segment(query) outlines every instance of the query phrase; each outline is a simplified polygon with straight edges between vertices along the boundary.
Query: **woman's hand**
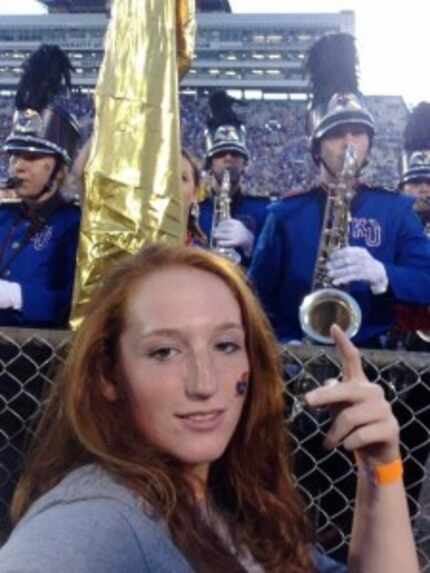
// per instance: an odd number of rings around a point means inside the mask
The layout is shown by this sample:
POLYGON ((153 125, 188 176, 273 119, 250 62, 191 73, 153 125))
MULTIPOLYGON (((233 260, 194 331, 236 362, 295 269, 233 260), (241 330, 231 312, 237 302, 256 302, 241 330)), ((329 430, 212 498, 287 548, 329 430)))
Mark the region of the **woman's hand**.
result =
POLYGON ((337 325, 333 325, 330 330, 341 358, 343 369, 342 381, 336 384, 318 388, 306 394, 305 399, 310 408, 321 407, 329 407, 333 414, 333 422, 325 439, 325 447, 334 448, 341 445, 347 450, 356 453, 361 461, 371 467, 389 463, 400 456, 399 441, 399 425, 392 412, 390 404, 386 401, 382 388, 378 385, 368 381, 362 369, 360 354, 358 350, 337 325))

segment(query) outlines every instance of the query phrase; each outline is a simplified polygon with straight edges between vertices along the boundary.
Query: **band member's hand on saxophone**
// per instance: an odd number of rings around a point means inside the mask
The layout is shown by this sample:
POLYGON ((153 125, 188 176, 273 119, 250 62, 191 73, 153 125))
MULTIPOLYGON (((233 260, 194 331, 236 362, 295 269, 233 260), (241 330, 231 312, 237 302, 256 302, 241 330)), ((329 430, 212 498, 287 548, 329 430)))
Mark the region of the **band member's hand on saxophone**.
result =
POLYGON ((388 285, 388 279, 385 267, 382 263, 374 258, 367 249, 360 247, 349 246, 333 252, 327 264, 328 273, 332 281, 335 286, 344 285, 354 281, 363 281, 369 284, 373 294, 381 294, 387 291, 388 285))
POLYGON ((212 237, 215 241, 216 245, 222 248, 228 249, 241 248, 247 258, 251 256, 255 238, 253 233, 239 220, 231 217, 230 207, 231 199, 230 195, 232 186, 231 183, 238 179, 235 168, 227 168, 223 171, 221 185, 220 184, 218 203, 220 200, 229 201, 228 213, 226 213, 215 222, 212 237), (226 186, 224 182, 226 178, 225 175, 229 177, 228 189, 224 189, 226 186))

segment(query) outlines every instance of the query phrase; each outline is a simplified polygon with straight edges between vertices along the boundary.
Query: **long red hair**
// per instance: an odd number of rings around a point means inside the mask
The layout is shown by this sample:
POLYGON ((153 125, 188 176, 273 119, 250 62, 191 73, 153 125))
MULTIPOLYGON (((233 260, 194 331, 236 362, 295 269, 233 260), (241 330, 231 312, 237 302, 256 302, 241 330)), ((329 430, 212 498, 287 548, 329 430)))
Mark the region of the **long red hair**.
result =
POLYGON ((222 258, 197 248, 152 245, 120 263, 95 294, 87 312, 87 316, 75 336, 66 360, 53 387, 40 422, 29 462, 14 497, 11 513, 15 522, 23 515, 33 501, 55 485, 70 471, 87 463, 98 463, 148 502, 156 514, 166 520, 173 540, 197 571, 217 571, 244 571, 225 543, 201 518, 198 503, 179 463, 154 448, 130 426, 130 405, 121 380, 113 380, 120 336, 123 329, 126 303, 136 284, 155 271, 175 265, 182 265, 211 273, 222 279, 234 295, 241 309, 251 370, 251 382, 241 418, 231 441, 221 458, 211 465, 208 486, 211 507, 222 515, 233 543, 239 547, 246 547, 267 572, 302 573, 312 571, 308 531, 301 501, 294 486, 289 465, 288 437, 284 417, 283 385, 279 348, 267 320, 241 271, 222 258), (116 384, 121 399, 111 403, 102 395, 103 382, 107 380, 116 384))

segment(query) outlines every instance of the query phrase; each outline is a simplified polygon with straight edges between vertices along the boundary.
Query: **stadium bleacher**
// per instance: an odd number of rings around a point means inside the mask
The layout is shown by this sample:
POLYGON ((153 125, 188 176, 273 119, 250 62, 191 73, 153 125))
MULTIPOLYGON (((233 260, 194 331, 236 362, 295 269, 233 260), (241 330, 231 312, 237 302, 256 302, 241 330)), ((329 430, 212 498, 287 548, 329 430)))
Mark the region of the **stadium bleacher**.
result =
MULTIPOLYGON (((247 172, 247 189, 249 193, 276 196, 281 196, 291 191, 306 188, 314 176, 312 161, 307 151, 307 141, 304 128, 306 105, 303 101, 287 100, 283 101, 251 100, 238 111, 247 126, 247 138, 251 159, 247 172)), ((377 134, 373 147, 371 160, 364 175, 369 182, 376 182, 390 188, 394 188, 399 180, 398 163, 402 142, 402 133, 406 119, 407 110, 401 97, 374 96, 368 98, 369 106, 376 119, 377 125, 377 134)), ((207 96, 183 95, 181 99, 181 115, 183 143, 198 158, 204 158, 204 133, 208 109, 207 96)), ((78 92, 71 98, 69 108, 77 116, 82 126, 84 139, 89 135, 94 115, 94 107, 91 95, 78 92)), ((9 132, 13 113, 13 96, 1 96, 0 101, 0 140, 3 141, 9 132)), ((0 177, 6 177, 7 158, 2 154, 0 158, 0 177)))

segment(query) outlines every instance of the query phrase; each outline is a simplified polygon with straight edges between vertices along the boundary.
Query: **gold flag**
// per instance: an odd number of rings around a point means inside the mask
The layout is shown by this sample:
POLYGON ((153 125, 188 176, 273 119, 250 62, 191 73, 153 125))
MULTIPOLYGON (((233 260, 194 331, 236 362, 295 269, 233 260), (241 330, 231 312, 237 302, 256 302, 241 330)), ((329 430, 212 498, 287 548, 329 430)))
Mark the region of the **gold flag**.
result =
POLYGON ((191 65, 195 34, 195 0, 114 0, 105 43, 105 54, 100 70, 95 93, 96 114, 90 154, 85 173, 86 196, 83 211, 75 280, 71 327, 77 329, 83 317, 84 310, 93 290, 108 269, 123 255, 136 253, 145 243, 156 241, 179 243, 184 241, 186 227, 180 193, 180 157, 179 80, 191 65))

